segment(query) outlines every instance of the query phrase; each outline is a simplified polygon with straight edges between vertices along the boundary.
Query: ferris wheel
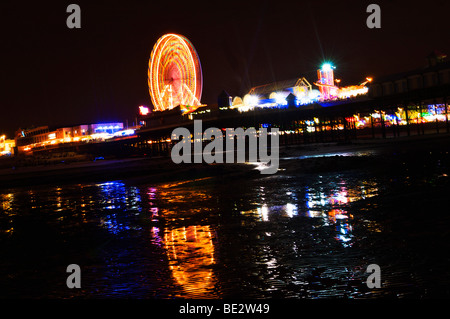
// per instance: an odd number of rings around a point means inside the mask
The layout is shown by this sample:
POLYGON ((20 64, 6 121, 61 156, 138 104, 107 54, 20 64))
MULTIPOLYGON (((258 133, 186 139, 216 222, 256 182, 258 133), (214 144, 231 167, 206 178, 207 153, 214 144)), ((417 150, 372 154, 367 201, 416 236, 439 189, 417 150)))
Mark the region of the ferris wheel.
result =
POLYGON ((164 34, 156 43, 153 48, 149 62, 148 73, 148 81, 149 91, 155 111, 160 111, 169 110, 177 106, 190 107, 197 107, 201 105, 200 101, 203 83, 201 65, 196 50, 188 39, 183 36, 175 34, 164 34))

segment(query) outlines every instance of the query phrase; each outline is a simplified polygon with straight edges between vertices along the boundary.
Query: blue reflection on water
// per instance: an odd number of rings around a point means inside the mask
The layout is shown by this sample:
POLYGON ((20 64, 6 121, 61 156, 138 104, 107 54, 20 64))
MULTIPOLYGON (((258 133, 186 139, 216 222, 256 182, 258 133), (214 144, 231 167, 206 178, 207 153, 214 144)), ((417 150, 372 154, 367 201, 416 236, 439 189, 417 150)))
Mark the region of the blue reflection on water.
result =
POLYGON ((140 204, 141 200, 138 187, 127 187, 123 182, 119 181, 96 184, 96 186, 99 187, 102 193, 102 198, 100 202, 104 207, 102 208, 109 209, 129 209, 141 211, 141 207, 140 204))
POLYGON ((138 216, 142 210, 141 203, 141 199, 138 187, 126 186, 122 181, 113 181, 95 185, 101 190, 101 197, 99 201, 99 209, 103 212, 108 212, 104 216, 102 213, 100 220, 100 224, 113 234, 117 234, 123 231, 132 230, 138 230, 142 227, 132 224, 132 219, 130 219, 130 212, 134 213, 134 215, 138 216))

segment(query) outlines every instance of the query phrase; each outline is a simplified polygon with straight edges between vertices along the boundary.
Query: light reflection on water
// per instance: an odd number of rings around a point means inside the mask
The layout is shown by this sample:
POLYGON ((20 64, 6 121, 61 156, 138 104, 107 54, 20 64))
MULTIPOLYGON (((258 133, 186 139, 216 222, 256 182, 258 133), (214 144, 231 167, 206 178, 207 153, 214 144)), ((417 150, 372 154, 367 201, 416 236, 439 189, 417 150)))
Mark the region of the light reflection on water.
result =
POLYGON ((123 182, 118 181, 103 183, 94 185, 99 188, 101 192, 101 199, 96 203, 101 206, 99 207, 100 211, 109 212, 100 216, 100 225, 106 228, 112 233, 117 234, 123 231, 134 230, 141 230, 140 226, 129 224, 129 217, 123 218, 123 211, 127 211, 131 214, 138 216, 141 211, 141 200, 139 190, 137 187, 127 187, 123 182))
MULTIPOLYGON (((156 226, 151 227, 151 243, 164 248, 167 256, 168 267, 174 280, 182 289, 175 296, 186 298, 210 298, 217 297, 215 290, 215 276, 211 267, 215 264, 214 254, 213 235, 209 225, 193 225, 178 227, 166 225, 163 229, 163 235, 160 228, 156 226)), ((149 210, 152 222, 158 222, 160 217, 170 220, 176 220, 178 215, 188 217, 205 210, 205 207, 192 207, 192 203, 201 203, 211 198, 206 192, 198 189, 182 189, 178 187, 185 183, 170 183, 148 188, 147 193, 149 201, 149 210)))
POLYGON ((213 296, 214 286, 214 274, 211 266, 215 264, 214 255, 214 247, 212 239, 212 235, 209 225, 196 225, 192 226, 175 228, 166 231, 164 237, 164 241, 169 263, 169 267, 176 281, 184 290, 182 297, 195 298, 205 298, 213 296))
MULTIPOLYGON (((302 206, 298 204, 298 199, 293 191, 287 191, 286 196, 290 199, 283 205, 269 205, 265 203, 252 210, 241 211, 241 215, 253 216, 260 221, 269 221, 270 216, 280 216, 290 218, 298 216, 321 219, 324 226, 328 226, 331 224, 336 226, 336 238, 346 247, 350 246, 353 235, 351 221, 353 217, 346 209, 350 203, 372 197, 377 196, 378 192, 377 182, 371 181, 361 181, 354 185, 347 185, 345 180, 341 180, 336 183, 325 183, 320 175, 317 182, 314 186, 305 186, 304 190, 305 200, 306 203, 302 206)), ((265 202, 270 195, 264 195, 264 187, 260 187, 261 201, 265 202)))
MULTIPOLYGON (((247 217, 256 222, 269 223, 273 220, 275 224, 279 218, 290 219, 301 216, 322 220, 322 226, 335 225, 334 239, 341 243, 343 247, 350 247, 353 239, 351 220, 353 216, 347 212, 346 207, 351 203, 359 200, 376 196, 378 192, 377 184, 373 181, 364 181, 347 185, 346 180, 342 179, 335 183, 325 182, 320 179, 312 186, 304 186, 303 190, 299 190, 297 185, 282 189, 286 202, 281 204, 274 202, 273 189, 263 186, 256 187, 256 192, 252 191, 250 201, 255 208, 250 210, 240 211, 240 216, 247 217), (304 193, 304 198, 298 198, 298 194, 304 193)), ((164 227, 164 240, 161 240, 159 227, 152 227, 153 238, 152 242, 165 247, 172 276, 183 289, 178 296, 203 298, 216 296, 214 292, 217 276, 210 267, 218 262, 214 258, 214 244, 211 234, 210 226, 192 224, 186 227, 164 227), (202 238, 198 239, 198 228, 203 235, 208 234, 202 238)), ((217 214, 217 209, 208 205, 208 201, 216 202, 223 189, 211 189, 207 187, 190 187, 180 188, 179 185, 168 184, 157 187, 149 187, 148 192, 151 205, 152 218, 163 217, 169 221, 184 220, 194 217, 206 210, 212 214, 217 214), (156 207, 159 203, 161 208, 156 207)), ((270 287, 264 289, 266 293, 286 288, 277 277, 277 272, 284 267, 277 256, 278 252, 274 251, 270 246, 265 246, 256 259, 262 259, 268 273, 272 274, 266 280, 270 287)), ((236 191, 230 201, 239 202, 240 196, 247 196, 236 191)), ((288 243, 294 252, 299 249, 295 241, 288 243)), ((261 234, 267 238, 276 233, 269 231, 261 234)), ((235 202, 233 206, 237 210, 235 202)), ((242 225, 246 225, 245 219, 242 225)))
POLYGON ((368 156, 372 156, 377 154, 377 152, 373 150, 363 150, 359 151, 339 152, 329 152, 321 154, 305 155, 299 156, 283 157, 279 158, 283 160, 303 159, 316 158, 327 157, 344 156, 342 157, 351 156, 362 156, 360 157, 368 156))
POLYGON ((4 225, 0 230, 0 231, 5 233, 6 234, 10 235, 14 232, 14 228, 12 224, 12 219, 10 218, 12 214, 12 205, 14 201, 14 195, 13 193, 10 193, 6 194, 0 194, 0 198, 2 210, 5 217, 5 221, 4 225))
MULTIPOLYGON (((128 185, 123 180, 96 184, 82 184, 46 189, 21 190, 1 195, 2 221, 6 221, 0 231, 14 237, 15 219, 22 210, 31 213, 45 223, 55 225, 68 240, 76 240, 78 236, 99 236, 97 229, 106 231, 112 238, 102 239, 95 253, 77 249, 80 265, 94 257, 92 282, 103 285, 102 289, 92 287, 85 291, 86 295, 116 296, 125 297, 134 294, 143 297, 152 295, 142 289, 158 291, 160 296, 199 298, 214 298, 226 295, 246 294, 242 289, 250 289, 254 295, 259 297, 278 292, 293 296, 300 295, 312 295, 313 288, 305 284, 300 292, 286 288, 288 284, 295 286, 298 282, 307 283, 309 279, 304 277, 306 266, 301 266, 300 256, 315 255, 314 247, 305 246, 298 236, 305 229, 285 224, 294 219, 303 224, 303 218, 314 221, 313 229, 326 229, 332 225, 335 229, 332 234, 328 232, 310 234, 316 242, 338 241, 344 249, 350 247, 356 238, 353 232, 353 215, 347 211, 351 203, 378 195, 378 186, 374 180, 350 180, 338 175, 306 182, 300 180, 286 182, 246 181, 224 184, 206 179, 190 182, 170 183, 155 185, 128 185), (237 275, 244 277, 242 287, 231 286, 226 282, 232 282, 237 275), (217 269, 230 269, 241 264, 239 271, 229 274, 225 271, 221 272, 217 269), (144 278, 141 271, 151 272, 144 278), (235 245, 227 246, 233 241, 240 241, 235 245), (102 273, 104 279, 95 278, 102 273)), ((86 275, 83 280, 89 281, 90 276, 86 275)))

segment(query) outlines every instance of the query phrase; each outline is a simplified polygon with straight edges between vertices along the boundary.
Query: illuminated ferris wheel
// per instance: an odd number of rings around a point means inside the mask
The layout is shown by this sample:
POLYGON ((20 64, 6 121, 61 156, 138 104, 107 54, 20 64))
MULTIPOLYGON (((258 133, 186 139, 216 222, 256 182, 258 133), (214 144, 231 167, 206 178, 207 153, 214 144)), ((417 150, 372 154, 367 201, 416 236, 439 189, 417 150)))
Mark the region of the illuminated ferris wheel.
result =
POLYGON ((203 83, 201 65, 196 51, 188 39, 180 35, 174 34, 165 34, 156 42, 151 53, 148 70, 148 81, 149 91, 155 111, 162 111, 171 109, 179 105, 183 107, 197 107, 201 105, 200 101, 203 83))

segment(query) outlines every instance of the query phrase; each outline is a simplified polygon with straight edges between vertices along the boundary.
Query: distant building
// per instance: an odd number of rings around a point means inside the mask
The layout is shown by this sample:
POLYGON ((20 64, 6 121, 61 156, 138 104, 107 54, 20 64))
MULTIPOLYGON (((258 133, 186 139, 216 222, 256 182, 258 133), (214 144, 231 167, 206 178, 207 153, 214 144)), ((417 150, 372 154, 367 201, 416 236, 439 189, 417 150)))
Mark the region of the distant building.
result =
POLYGON ((450 61, 446 61, 446 55, 436 51, 427 56, 427 67, 381 77, 377 79, 369 85, 369 96, 372 98, 378 98, 416 92, 435 87, 450 85, 450 61))
POLYGON ((232 104, 232 97, 224 90, 219 94, 218 99, 218 106, 219 108, 226 107, 230 107, 232 104))
POLYGON ((27 129, 19 129, 15 134, 15 145, 21 150, 27 146, 28 145, 43 142, 46 140, 49 132, 49 127, 47 126, 39 126, 39 127, 27 129))
POLYGON ((111 123, 107 123, 87 124, 68 127, 52 128, 48 126, 43 126, 27 129, 19 129, 15 135, 15 143, 18 153, 31 153, 35 147, 42 147, 64 143, 83 142, 88 142, 96 140, 103 140, 114 137, 116 134, 124 129, 123 123, 117 122, 113 122, 111 123))

